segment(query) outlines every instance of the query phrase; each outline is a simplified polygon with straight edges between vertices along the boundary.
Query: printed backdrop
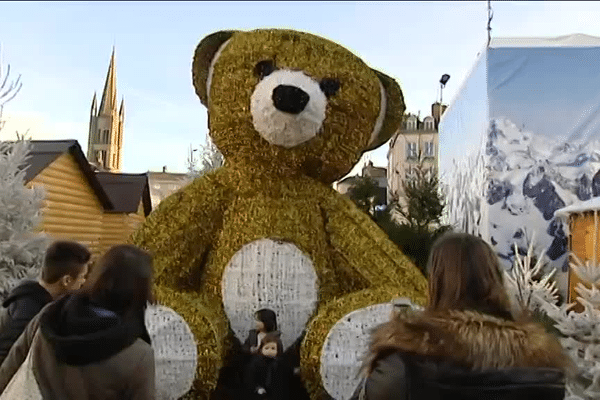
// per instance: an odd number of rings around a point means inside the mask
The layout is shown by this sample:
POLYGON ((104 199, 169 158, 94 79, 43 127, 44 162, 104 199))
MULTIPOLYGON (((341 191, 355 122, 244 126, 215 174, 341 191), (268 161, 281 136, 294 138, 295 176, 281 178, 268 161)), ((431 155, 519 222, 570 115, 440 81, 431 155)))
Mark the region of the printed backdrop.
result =
MULTIPOLYGON (((440 125, 440 165, 441 179, 447 190, 450 204, 447 219, 460 229, 479 234, 493 244, 507 267, 511 266, 515 243, 524 250, 531 239, 535 240, 537 254, 546 249, 550 265, 566 273, 567 234, 566 227, 555 215, 557 209, 600 195, 600 38, 576 35, 556 40, 500 40, 482 52, 466 82, 444 116, 440 125)), ((566 290, 565 273, 558 281, 562 290, 566 290)))

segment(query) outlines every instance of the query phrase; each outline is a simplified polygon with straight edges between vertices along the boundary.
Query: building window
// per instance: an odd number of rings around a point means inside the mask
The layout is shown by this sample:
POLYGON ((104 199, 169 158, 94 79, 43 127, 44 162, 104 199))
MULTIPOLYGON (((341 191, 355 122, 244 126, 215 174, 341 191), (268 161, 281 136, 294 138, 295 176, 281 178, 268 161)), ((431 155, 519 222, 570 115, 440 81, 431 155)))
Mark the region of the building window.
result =
POLYGON ((102 150, 98 151, 96 156, 98 164, 104 166, 105 168, 107 164, 109 160, 107 160, 106 153, 106 151, 105 150, 102 150))
POLYGON ((104 130, 103 133, 103 143, 108 144, 109 142, 109 130, 104 130))
POLYGON ((407 130, 416 130, 417 128, 417 121, 416 117, 412 116, 411 116, 407 119, 406 128, 407 126, 407 130))
POLYGON ((426 118, 424 122, 424 126, 425 130, 434 130, 434 122, 433 118, 429 117, 427 118, 426 118))
POLYGON ((434 145, 433 141, 428 141, 430 142, 425 142, 424 156, 427 157, 434 157, 434 145))
POLYGON ((417 151, 418 151, 416 142, 408 142, 407 144, 407 148, 406 153, 407 159, 410 159, 417 158, 417 151))

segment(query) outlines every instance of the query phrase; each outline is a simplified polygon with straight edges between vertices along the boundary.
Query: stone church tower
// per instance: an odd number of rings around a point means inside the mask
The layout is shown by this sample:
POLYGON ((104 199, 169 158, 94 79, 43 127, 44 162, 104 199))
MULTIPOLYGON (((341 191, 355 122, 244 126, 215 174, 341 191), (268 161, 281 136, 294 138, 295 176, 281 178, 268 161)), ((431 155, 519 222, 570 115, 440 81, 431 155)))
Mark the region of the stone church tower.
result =
POLYGON ((119 109, 117 107, 115 53, 114 46, 113 48, 110 63, 99 109, 97 105, 96 93, 94 93, 91 108, 87 155, 88 161, 99 169, 112 172, 120 172, 122 165, 122 148, 124 113, 124 100, 122 100, 119 109))

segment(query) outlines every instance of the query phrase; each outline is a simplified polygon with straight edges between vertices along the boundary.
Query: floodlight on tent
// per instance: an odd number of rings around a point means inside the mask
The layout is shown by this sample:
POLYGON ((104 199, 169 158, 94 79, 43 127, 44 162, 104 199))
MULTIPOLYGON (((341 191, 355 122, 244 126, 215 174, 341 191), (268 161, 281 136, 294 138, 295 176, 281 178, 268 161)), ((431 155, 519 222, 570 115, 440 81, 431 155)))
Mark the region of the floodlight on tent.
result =
POLYGON ((442 76, 440 80, 441 85, 442 83, 442 87, 443 85, 444 87, 450 78, 450 75, 446 74, 442 75, 442 76))

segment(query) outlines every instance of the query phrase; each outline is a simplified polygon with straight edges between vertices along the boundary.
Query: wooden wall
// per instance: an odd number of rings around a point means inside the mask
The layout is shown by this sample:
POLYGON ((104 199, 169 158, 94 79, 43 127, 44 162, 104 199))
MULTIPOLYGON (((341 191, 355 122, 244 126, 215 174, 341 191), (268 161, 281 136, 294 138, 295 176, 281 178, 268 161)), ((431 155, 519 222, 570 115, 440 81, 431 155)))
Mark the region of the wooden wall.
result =
MULTIPOLYGON (((594 236, 597 235, 596 230, 593 211, 579 214, 572 214, 570 217, 570 226, 569 249, 584 263, 588 260, 592 260, 594 256, 594 236)), ((577 295, 575 289, 580 281, 575 272, 569 270, 569 301, 572 302, 576 301, 577 295)), ((596 237, 596 260, 600 260, 600 237, 596 237)), ((600 211, 598 217, 598 224, 600 227, 600 211)), ((583 310, 578 305, 576 311, 583 310)))
POLYGON ((60 156, 28 183, 28 186, 37 185, 43 185, 45 192, 42 223, 39 228, 54 239, 75 240, 89 247, 95 257, 101 252, 101 240, 104 209, 73 156, 69 152, 60 156))
POLYGON ((141 202, 137 213, 112 213, 106 212, 103 216, 103 221, 101 243, 102 251, 105 251, 114 245, 126 243, 129 237, 145 219, 143 211, 143 206, 141 202))
POLYGON ((45 193, 42 222, 38 228, 49 235, 55 240, 74 240, 88 246, 92 253, 94 259, 116 244, 125 243, 138 226, 145 219, 141 200, 137 213, 117 213, 105 211, 97 196, 74 158, 71 154, 65 153, 59 157, 28 183, 29 188, 33 185, 43 185, 45 193))

